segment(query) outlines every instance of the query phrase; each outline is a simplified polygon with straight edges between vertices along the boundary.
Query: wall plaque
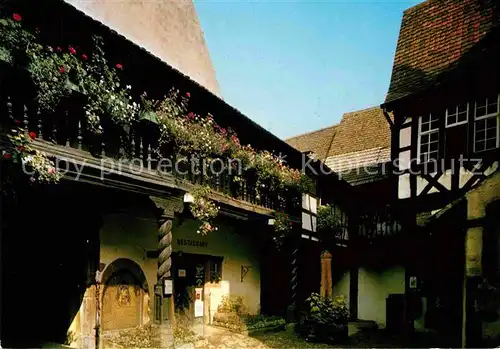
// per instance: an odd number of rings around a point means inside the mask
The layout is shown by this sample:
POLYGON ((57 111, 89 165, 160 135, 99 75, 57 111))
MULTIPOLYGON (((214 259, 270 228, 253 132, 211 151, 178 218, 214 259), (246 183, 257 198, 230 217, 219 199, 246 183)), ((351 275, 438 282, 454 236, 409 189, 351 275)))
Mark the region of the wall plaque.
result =
POLYGON ((170 279, 164 279, 164 295, 172 295, 173 291, 173 281, 170 279))

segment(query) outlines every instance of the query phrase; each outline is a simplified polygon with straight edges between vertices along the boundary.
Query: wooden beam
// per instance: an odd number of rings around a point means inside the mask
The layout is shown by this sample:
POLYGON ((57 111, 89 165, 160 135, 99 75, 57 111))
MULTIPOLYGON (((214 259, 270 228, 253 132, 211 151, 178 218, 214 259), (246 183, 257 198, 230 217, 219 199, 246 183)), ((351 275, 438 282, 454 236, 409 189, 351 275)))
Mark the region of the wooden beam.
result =
MULTIPOLYGON (((178 191, 187 192, 191 192, 197 185, 188 182, 182 179, 177 178, 170 174, 163 174, 158 171, 154 171, 135 165, 131 163, 127 163, 119 169, 119 174, 115 167, 116 161, 110 158, 99 159, 94 157, 88 152, 67 147, 58 146, 46 141, 40 140, 34 141, 34 148, 53 156, 67 163, 75 165, 74 169, 69 169, 64 177, 77 181, 83 181, 88 183, 113 187, 141 193, 148 194, 152 191, 156 192, 166 190, 162 195, 154 194, 153 195, 166 197, 170 193, 178 191), (88 174, 84 174, 82 169, 88 169, 108 174, 106 176, 99 176, 88 174), (135 185, 131 183, 135 181, 145 185, 135 185), (109 178, 114 176, 120 178, 120 180, 109 178), (79 173, 76 166, 82 171, 79 173), (158 189, 151 189, 156 186, 158 189)), ((211 199, 226 205, 232 206, 245 211, 267 216, 272 216, 275 211, 249 202, 233 198, 224 194, 213 191, 210 195, 211 199)))

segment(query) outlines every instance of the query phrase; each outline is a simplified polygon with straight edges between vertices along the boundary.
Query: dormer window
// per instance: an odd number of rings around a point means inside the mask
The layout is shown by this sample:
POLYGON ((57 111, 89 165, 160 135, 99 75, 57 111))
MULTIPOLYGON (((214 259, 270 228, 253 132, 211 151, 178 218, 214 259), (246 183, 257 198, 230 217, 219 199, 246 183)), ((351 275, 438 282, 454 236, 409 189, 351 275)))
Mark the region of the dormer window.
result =
POLYGON ((498 125, 498 108, 499 104, 498 95, 475 102, 474 121, 474 152, 481 152, 497 148, 499 146, 498 125))
POLYGON ((427 115, 420 117, 419 122, 419 139, 418 150, 419 154, 418 157, 420 162, 423 163, 430 161, 432 159, 437 159, 439 152, 439 119, 437 115, 431 113, 427 115))

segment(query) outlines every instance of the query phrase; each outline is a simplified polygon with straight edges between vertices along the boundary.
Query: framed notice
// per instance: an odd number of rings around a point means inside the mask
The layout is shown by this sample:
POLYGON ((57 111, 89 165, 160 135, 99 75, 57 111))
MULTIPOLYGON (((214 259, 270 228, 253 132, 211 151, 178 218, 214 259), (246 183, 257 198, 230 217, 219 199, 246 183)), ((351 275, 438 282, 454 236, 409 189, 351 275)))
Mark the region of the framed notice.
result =
POLYGON ((179 269, 178 272, 178 276, 181 277, 186 277, 186 270, 184 269, 179 269))
POLYGON ((170 279, 164 279, 164 295, 172 295, 173 291, 173 281, 170 279))
POLYGON ((200 300, 195 300, 195 317, 203 317, 204 311, 204 302, 200 300))

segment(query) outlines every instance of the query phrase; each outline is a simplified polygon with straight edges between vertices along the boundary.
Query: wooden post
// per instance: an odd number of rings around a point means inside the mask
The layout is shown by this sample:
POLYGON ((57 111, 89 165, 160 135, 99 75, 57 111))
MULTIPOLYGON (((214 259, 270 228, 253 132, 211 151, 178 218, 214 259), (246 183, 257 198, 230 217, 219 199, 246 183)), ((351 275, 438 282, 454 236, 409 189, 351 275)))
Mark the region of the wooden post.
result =
POLYGON ((301 236, 300 233, 302 228, 297 224, 292 225, 291 252, 291 271, 290 290, 291 288, 290 304, 287 309, 287 321, 290 323, 295 323, 297 320, 297 303, 298 281, 298 268, 299 248, 301 236))
POLYGON ((321 278, 320 295, 323 297, 333 297, 332 271, 331 265, 332 259, 332 254, 326 250, 321 253, 320 259, 321 261, 321 278))
POLYGON ((177 197, 173 196, 166 199, 164 198, 150 197, 160 211, 158 238, 158 253, 159 251, 158 263, 156 293, 155 301, 160 304, 155 304, 155 310, 160 313, 156 316, 160 325, 160 329, 162 345, 169 346, 173 345, 174 340, 173 335, 173 328, 175 325, 175 309, 173 284, 171 294, 165 294, 166 290, 164 289, 165 281, 173 283, 173 279, 171 271, 172 265, 172 232, 173 220, 176 213, 182 213, 184 206, 183 197, 177 197))

